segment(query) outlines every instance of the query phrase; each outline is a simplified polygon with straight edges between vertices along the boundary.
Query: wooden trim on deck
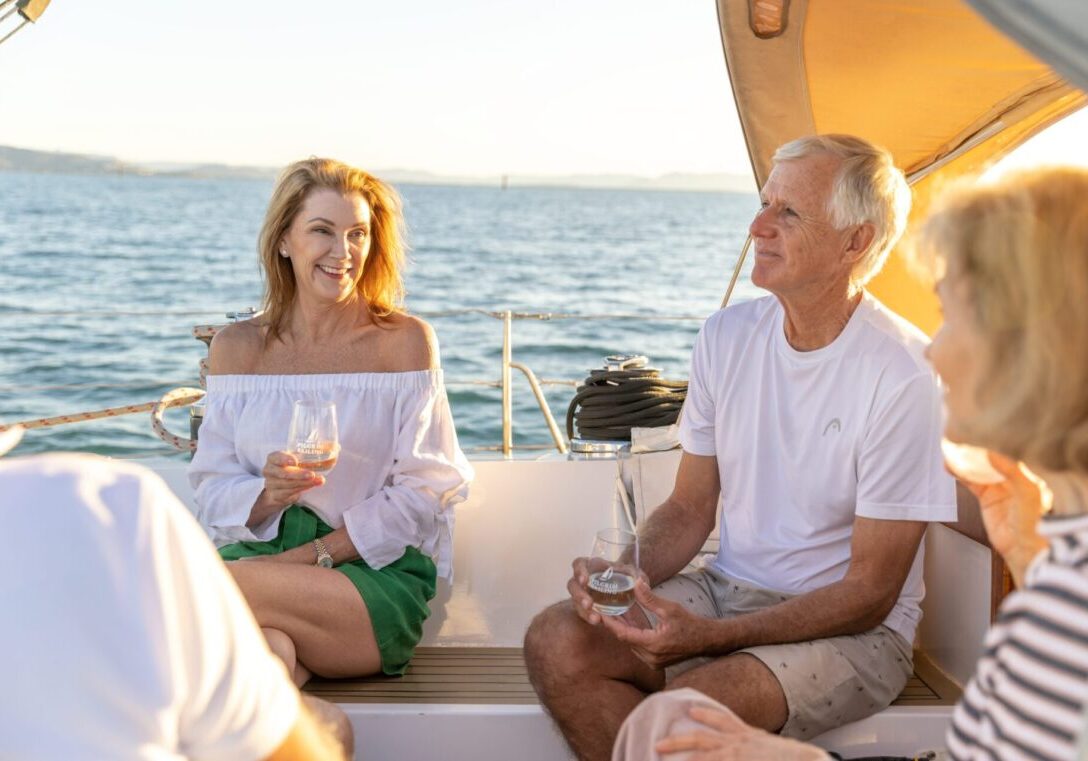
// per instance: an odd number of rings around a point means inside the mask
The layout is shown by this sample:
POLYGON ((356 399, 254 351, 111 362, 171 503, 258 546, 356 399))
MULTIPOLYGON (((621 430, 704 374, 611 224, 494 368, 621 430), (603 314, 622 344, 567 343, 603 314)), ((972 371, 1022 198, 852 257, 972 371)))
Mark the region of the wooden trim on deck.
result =
POLYGON ((953 705, 961 698, 962 689, 946 675, 921 651, 915 650, 913 656, 914 672, 898 698, 893 702, 893 706, 946 706, 953 705))
MULTIPOLYGON (((307 693, 338 703, 535 704, 539 702, 529 683, 521 648, 420 647, 403 677, 375 677, 339 680, 314 678, 304 688, 307 693)), ((893 706, 932 706, 951 705, 959 698, 960 690, 919 652, 915 652, 915 672, 893 706)))
POLYGON ((482 704, 538 704, 537 696, 529 683, 521 648, 419 647, 404 677, 374 677, 344 680, 312 679, 305 687, 305 692, 338 703, 459 703, 482 704))

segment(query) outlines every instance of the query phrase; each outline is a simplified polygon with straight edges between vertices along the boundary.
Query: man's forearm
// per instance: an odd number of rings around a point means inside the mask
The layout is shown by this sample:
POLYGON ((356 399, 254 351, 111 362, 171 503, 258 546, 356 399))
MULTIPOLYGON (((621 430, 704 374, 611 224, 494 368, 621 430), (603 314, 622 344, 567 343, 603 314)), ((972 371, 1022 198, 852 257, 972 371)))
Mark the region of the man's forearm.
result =
POLYGON ((658 584, 680 572, 695 557, 706 541, 714 526, 713 513, 708 518, 706 511, 669 499, 656 509, 639 528, 640 558, 641 568, 650 580, 651 586, 658 584))

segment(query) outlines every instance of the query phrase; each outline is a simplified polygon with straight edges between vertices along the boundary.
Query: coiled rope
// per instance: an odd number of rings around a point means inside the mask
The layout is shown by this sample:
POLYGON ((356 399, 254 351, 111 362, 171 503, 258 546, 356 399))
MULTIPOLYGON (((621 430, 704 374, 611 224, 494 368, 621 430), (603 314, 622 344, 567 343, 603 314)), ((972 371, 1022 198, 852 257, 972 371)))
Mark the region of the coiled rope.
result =
POLYGON ((592 370, 589 376, 578 389, 568 408, 566 420, 567 437, 573 439, 576 426, 579 438, 595 440, 631 440, 631 427, 654 427, 670 425, 676 421, 685 398, 688 385, 686 381, 672 381, 661 378, 659 370, 651 368, 611 369, 592 370))

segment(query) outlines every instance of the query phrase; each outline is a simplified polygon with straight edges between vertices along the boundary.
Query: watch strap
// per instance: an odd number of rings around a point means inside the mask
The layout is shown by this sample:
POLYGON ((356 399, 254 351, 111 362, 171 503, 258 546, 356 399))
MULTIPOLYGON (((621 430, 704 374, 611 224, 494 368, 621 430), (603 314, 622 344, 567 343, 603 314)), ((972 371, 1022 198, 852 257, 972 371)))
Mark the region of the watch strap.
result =
POLYGON ((314 538, 313 544, 316 554, 315 565, 321 567, 330 568, 334 565, 332 556, 321 538, 314 538))

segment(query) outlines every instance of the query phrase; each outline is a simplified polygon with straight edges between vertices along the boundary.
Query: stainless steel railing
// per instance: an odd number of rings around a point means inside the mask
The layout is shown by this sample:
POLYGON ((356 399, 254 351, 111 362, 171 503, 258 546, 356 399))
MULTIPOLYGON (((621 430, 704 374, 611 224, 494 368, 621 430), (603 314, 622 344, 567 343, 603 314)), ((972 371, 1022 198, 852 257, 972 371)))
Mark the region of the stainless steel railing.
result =
MULTIPOLYGON (((541 445, 514 445, 513 438, 514 369, 523 374, 536 401, 557 452, 566 453, 569 447, 543 392, 543 385, 579 385, 577 380, 540 380, 529 366, 514 360, 513 339, 513 322, 519 320, 552 321, 605 321, 628 320, 643 322, 702 321, 706 315, 655 315, 623 313, 527 312, 467 308, 461 309, 414 313, 428 319, 470 315, 478 315, 503 321, 500 379, 496 381, 473 379, 447 379, 447 385, 481 385, 500 388, 502 396, 502 438, 500 446, 486 448, 497 450, 509 458, 516 449, 540 449, 541 445)), ((195 440, 171 434, 162 424, 162 411, 167 406, 183 406, 199 401, 199 389, 183 389, 188 393, 180 395, 173 388, 160 400, 31 420, 0 424, 0 432, 16 425, 33 428, 61 425, 108 417, 152 411, 153 429, 158 436, 175 448, 185 451, 195 447, 195 440)), ((16 393, 20 391, 109 389, 162 387, 165 382, 152 380, 117 383, 23 384, 0 387, 0 392, 16 393)), ((46 316, 99 317, 124 316, 129 317, 198 316, 208 315, 209 311, 177 310, 111 312, 78 310, 26 310, 23 315, 46 316)), ((218 326, 204 325, 193 329, 193 335, 208 343, 218 326)), ((2 316, 14 316, 14 312, 2 316)))

